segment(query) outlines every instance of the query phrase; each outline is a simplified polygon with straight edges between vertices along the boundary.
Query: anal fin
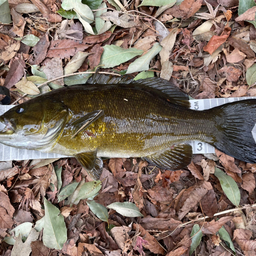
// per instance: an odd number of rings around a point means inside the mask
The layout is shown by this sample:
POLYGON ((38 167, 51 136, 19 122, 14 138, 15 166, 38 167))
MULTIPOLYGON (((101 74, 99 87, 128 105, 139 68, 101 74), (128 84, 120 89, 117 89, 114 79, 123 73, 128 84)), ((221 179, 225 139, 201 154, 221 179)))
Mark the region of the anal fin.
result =
POLYGON ((177 145, 174 145, 169 149, 161 153, 156 153, 142 158, 145 160, 152 163, 161 168, 164 168, 174 170, 180 169, 185 167, 191 162, 192 154, 192 149, 191 145, 185 144, 181 144, 177 145))
POLYGON ((98 181, 102 172, 103 162, 100 158, 97 158, 97 151, 91 151, 89 152, 83 152, 76 155, 75 156, 76 158, 79 162, 86 170, 90 176, 92 178, 98 181))

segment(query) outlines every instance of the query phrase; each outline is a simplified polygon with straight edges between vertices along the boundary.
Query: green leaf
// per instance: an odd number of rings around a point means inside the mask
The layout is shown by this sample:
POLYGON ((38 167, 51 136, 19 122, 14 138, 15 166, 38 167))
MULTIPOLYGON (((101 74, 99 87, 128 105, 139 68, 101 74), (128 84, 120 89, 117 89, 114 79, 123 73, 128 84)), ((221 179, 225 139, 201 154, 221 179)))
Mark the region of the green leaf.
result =
POLYGON ((92 198, 96 195, 101 188, 101 181, 97 180, 99 181, 93 181, 84 183, 80 183, 79 185, 74 192, 69 198, 68 204, 78 204, 81 199, 92 198))
POLYGON ((116 8, 116 10, 120 10, 120 8, 116 3, 114 0, 107 0, 110 4, 116 8))
POLYGON ((39 76, 30 76, 26 78, 28 79, 27 80, 32 82, 36 84, 37 85, 39 85, 46 82, 48 80, 44 78, 39 76))
POLYGON ((218 168, 215 168, 215 175, 219 180, 222 188, 225 194, 228 198, 235 206, 239 206, 239 205, 241 198, 240 192, 238 187, 236 183, 233 179, 233 178, 227 175, 222 171, 218 168))
POLYGON ((220 236, 220 238, 229 244, 229 248, 235 252, 234 244, 233 243, 229 235, 229 234, 224 227, 223 225, 219 230, 218 232, 220 236))
POLYGON ((62 186, 62 165, 59 169, 57 165, 55 165, 54 168, 57 178, 57 190, 60 190, 62 186))
POLYGON ((166 5, 173 4, 177 1, 175 0, 143 0, 143 1, 139 6, 139 7, 142 6, 158 6, 158 7, 166 5))
POLYGON ((14 237, 16 238, 20 235, 22 239, 23 243, 25 241, 29 234, 32 228, 33 224, 30 222, 24 222, 16 227, 10 231, 10 232, 15 235, 9 237, 5 237, 4 240, 7 243, 11 245, 13 245, 15 244, 15 240, 14 237))
POLYGON ((63 17, 67 19, 78 19, 78 18, 75 11, 73 10, 69 10, 67 11, 62 8, 61 8, 56 12, 59 14, 63 17))
POLYGON ((133 80, 135 81, 140 79, 144 79, 152 77, 154 77, 154 72, 152 71, 142 71, 144 72, 140 72, 133 80))
POLYGON ((30 46, 32 47, 36 45, 40 39, 32 34, 27 34, 29 35, 24 36, 22 40, 20 41, 26 45, 30 46))
POLYGON ((68 185, 61 189, 61 190, 58 195, 58 202, 59 202, 65 199, 71 195, 75 190, 77 187, 79 183, 78 182, 74 182, 69 184, 68 185))
POLYGON ((40 232, 44 227, 44 222, 45 218, 43 217, 37 221, 36 222, 35 227, 34 227, 36 231, 40 232))
POLYGON ((130 74, 130 73, 142 71, 147 70, 149 69, 149 65, 151 60, 160 52, 162 48, 159 43, 155 43, 151 49, 145 54, 141 57, 140 57, 134 61, 134 62, 130 64, 126 73, 126 74, 130 74))
POLYGON ((246 74, 246 80, 248 85, 251 86, 255 84, 256 82, 256 64, 253 65, 249 68, 247 69, 246 74))
POLYGON ((93 10, 98 9, 102 2, 102 0, 82 0, 82 3, 88 5, 90 8, 91 9, 93 10))
POLYGON ((120 203, 121 202, 116 202, 107 206, 107 208, 115 210, 117 212, 122 215, 126 217, 143 217, 143 216, 140 212, 136 205, 130 202, 126 202, 120 203))
POLYGON ((98 34, 104 33, 105 32, 109 29, 111 28, 112 24, 110 21, 104 21, 101 17, 102 14, 106 12, 107 12, 107 5, 104 3, 103 2, 100 6, 98 11, 96 11, 95 16, 95 27, 98 34))
POLYGON ((39 66, 35 65, 31 65, 31 71, 34 76, 38 76, 41 77, 45 79, 47 79, 46 75, 43 71, 39 70, 41 68, 39 66))
POLYGON ((67 240, 67 229, 65 224, 63 215, 61 213, 60 215, 60 210, 49 202, 44 198, 45 215, 44 218, 43 240, 44 245, 50 249, 54 249, 61 250, 64 244, 67 240))
POLYGON ((134 48, 124 49, 118 46, 112 45, 106 45, 102 48, 104 48, 104 51, 101 57, 101 62, 102 68, 111 68, 121 64, 143 53, 143 50, 141 50, 134 48))
POLYGON ((9 4, 7 0, 1 0, 0 3, 0 22, 4 24, 10 24, 12 22, 10 12, 9 4))
POLYGON ((103 221, 108 222, 109 214, 108 216, 108 211, 106 207, 98 203, 93 200, 87 200, 87 203, 90 209, 97 217, 103 221))
POLYGON ((201 230, 200 231, 200 226, 197 224, 195 224, 192 229, 191 234, 192 239, 189 253, 190 255, 194 252, 201 242, 201 241, 203 234, 201 230))
POLYGON ((85 84, 92 74, 90 73, 83 73, 85 74, 80 74, 64 78, 64 83, 69 86, 74 85, 85 84))
POLYGON ((79 0, 75 0, 69 1, 71 0, 63 0, 61 6, 64 10, 68 11, 73 9, 76 2, 79 2, 79 0))

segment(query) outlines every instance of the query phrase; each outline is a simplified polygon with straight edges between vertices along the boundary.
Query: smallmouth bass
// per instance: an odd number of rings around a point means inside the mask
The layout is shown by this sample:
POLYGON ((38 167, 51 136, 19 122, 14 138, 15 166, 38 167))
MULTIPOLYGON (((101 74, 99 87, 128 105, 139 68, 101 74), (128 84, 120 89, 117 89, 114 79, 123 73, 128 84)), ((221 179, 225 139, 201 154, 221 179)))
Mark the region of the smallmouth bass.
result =
POLYGON ((256 159, 255 143, 252 132, 256 122, 256 100, 246 100, 227 104, 207 110, 202 111, 190 110, 188 96, 168 81, 158 78, 151 78, 135 81, 124 78, 117 78, 101 75, 96 75, 85 85, 66 87, 44 94, 12 108, 0 117, 0 142, 9 146, 58 153, 69 156, 74 156, 87 170, 95 179, 99 178, 102 165, 101 157, 140 157, 154 164, 159 167, 173 170, 183 168, 191 162, 192 154, 192 149, 188 142, 192 140, 198 140, 209 143, 221 151, 238 159, 246 162, 255 163, 256 159))

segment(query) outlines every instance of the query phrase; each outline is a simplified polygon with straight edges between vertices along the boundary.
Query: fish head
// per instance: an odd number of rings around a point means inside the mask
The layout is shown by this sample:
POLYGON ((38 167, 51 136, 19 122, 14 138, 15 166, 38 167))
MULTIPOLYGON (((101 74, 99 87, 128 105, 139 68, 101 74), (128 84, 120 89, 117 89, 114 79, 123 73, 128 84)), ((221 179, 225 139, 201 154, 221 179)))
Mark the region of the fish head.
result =
POLYGON ((64 125, 68 116, 68 109, 63 103, 54 101, 50 99, 41 100, 40 98, 35 98, 12 108, 0 116, 0 143, 10 146, 21 148, 40 150, 50 148, 56 141, 64 127, 64 125))

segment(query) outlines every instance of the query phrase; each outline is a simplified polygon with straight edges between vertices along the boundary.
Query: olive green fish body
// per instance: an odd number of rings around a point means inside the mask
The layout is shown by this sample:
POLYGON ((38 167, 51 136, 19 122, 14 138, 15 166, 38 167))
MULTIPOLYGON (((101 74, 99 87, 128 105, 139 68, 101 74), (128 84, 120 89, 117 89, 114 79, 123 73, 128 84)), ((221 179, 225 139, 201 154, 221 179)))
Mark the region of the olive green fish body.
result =
POLYGON ((196 111, 189 108, 188 96, 167 81, 155 78, 136 81, 124 81, 120 79, 121 83, 110 83, 114 80, 104 78, 103 83, 92 84, 64 88, 45 94, 19 105, 8 111, 0 117, 0 135, 1 143, 16 147, 32 149, 63 154, 69 156, 75 156, 88 170, 97 174, 101 167, 100 157, 141 157, 160 167, 172 169, 182 168, 190 163, 192 155, 192 149, 188 142, 192 140, 198 140, 209 143, 224 152, 241 160, 256 163, 256 145, 252 131, 256 122, 256 100, 249 100, 227 104, 213 109, 202 111, 196 111))

